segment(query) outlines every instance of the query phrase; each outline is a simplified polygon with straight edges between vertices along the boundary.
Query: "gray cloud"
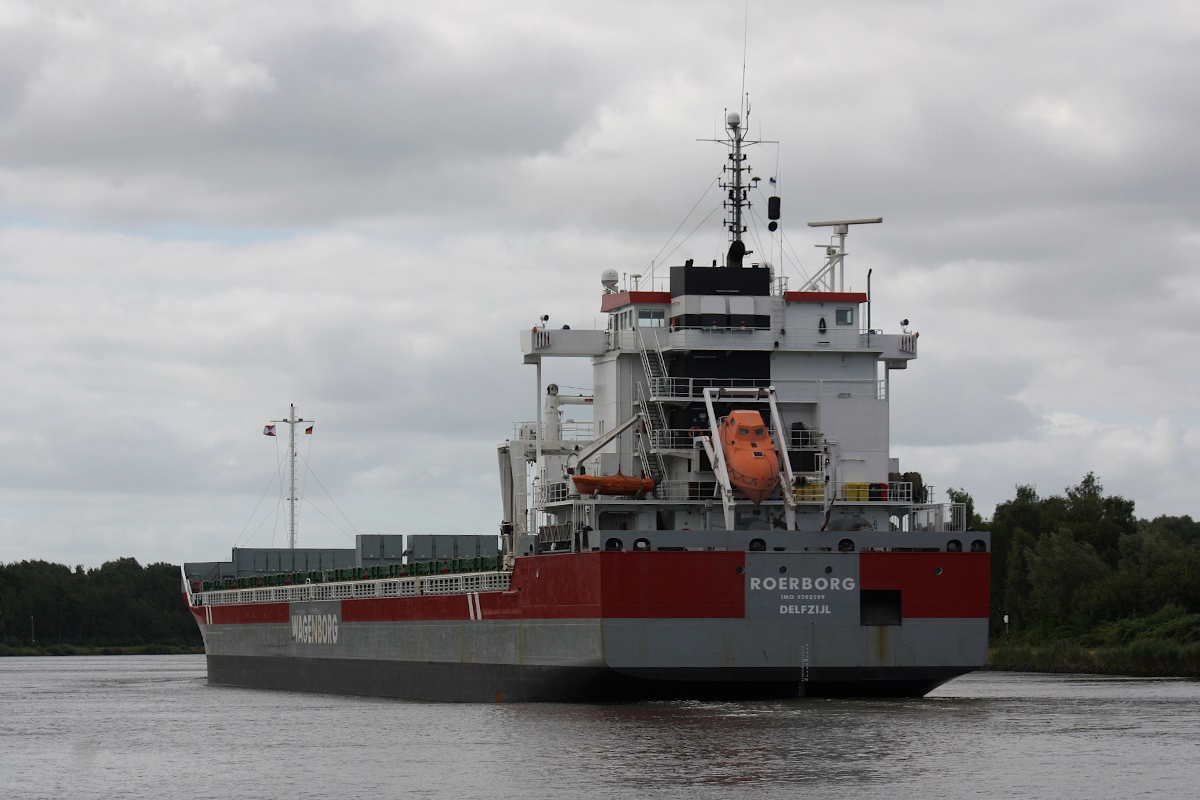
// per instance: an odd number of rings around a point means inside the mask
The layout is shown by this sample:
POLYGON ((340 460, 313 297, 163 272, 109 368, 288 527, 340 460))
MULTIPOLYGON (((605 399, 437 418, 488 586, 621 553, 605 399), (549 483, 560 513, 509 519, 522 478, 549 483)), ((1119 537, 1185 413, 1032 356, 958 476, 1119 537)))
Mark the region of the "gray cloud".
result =
MULTIPOLYGON (((0 29, 0 371, 0 560, 38 556, 90 563, 129 553, 145 558, 215 557, 238 537, 276 463, 275 443, 258 432, 292 402, 318 422, 311 463, 360 531, 492 531, 498 514, 493 445, 532 413, 532 374, 516 353, 516 332, 542 313, 579 328, 599 317, 596 275, 605 267, 642 273, 721 165, 721 148, 703 142, 740 91, 742 9, 726 3, 443 5, 428 7, 175 3, 169 13, 137 6, 13 4, 0 29)), ((780 176, 788 251, 754 245, 795 281, 818 265, 808 220, 883 214, 886 224, 853 232, 849 278, 858 290, 872 267, 874 324, 891 330, 906 316, 921 333, 921 358, 892 381, 895 452, 937 486, 965 486, 986 509, 1026 481, 1056 492, 1092 469, 1146 513, 1198 513, 1190 483, 1200 459, 1197 157, 1192 138, 1200 113, 1191 86, 1200 21, 1177 5, 1064 2, 752 4, 748 69, 752 132, 782 142, 751 153, 759 176, 780 176)), ((718 211, 671 259, 713 259, 723 247, 718 211)), ((344 534, 311 509, 302 527, 311 542, 346 543, 344 534)), ((550 379, 581 386, 581 365, 560 365, 550 379)), ((271 505, 252 520, 268 543, 271 505)), ((710 192, 685 232, 720 201, 710 192)))

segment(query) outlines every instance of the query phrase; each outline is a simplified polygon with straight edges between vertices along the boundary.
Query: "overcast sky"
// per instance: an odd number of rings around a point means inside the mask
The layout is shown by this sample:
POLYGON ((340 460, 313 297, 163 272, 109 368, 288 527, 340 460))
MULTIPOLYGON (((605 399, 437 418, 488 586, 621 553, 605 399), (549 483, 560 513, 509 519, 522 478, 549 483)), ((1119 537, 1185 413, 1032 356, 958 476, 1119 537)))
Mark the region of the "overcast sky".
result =
MULTIPOLYGON (((701 141, 740 100, 743 2, 129 2, 0 2, 0 561, 36 558, 91 565, 120 556, 172 561, 226 558, 232 544, 283 545, 275 472, 281 443, 260 433, 293 402, 317 429, 301 446, 317 477, 306 478, 300 545, 352 547, 351 533, 494 533, 500 516, 494 445, 533 412, 533 367, 522 366, 516 334, 546 312, 554 325, 590 326, 599 316, 600 270, 643 273, 699 198, 696 214, 667 251, 720 200, 707 187, 721 169, 722 149, 701 141)), ((1200 5, 1170 2, 750 2, 746 75, 752 134, 781 142, 751 152, 756 175, 779 177, 789 252, 778 260, 795 286, 819 265, 808 220, 883 215, 885 224, 852 231, 848 280, 859 290, 873 268, 874 321, 892 333, 905 316, 921 334, 920 358, 892 381, 893 454, 936 486, 968 489, 986 514, 1023 482, 1051 495, 1095 470, 1107 490, 1135 499, 1139 515, 1200 514, 1200 270, 1200 91, 1200 5)), ((717 211, 667 261, 717 258, 723 240, 717 211)), ((572 386, 588 378, 579 365, 551 365, 547 377, 572 386)))

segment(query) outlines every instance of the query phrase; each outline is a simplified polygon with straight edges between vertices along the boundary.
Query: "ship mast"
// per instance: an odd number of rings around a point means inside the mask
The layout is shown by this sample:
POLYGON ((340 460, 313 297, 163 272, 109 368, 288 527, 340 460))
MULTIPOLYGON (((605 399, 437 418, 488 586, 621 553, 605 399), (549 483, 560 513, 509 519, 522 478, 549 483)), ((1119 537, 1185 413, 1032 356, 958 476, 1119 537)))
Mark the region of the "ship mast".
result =
POLYGON ((743 258, 753 252, 746 249, 742 236, 747 230, 744 218, 746 210, 752 205, 748 198, 750 190, 757 186, 758 178, 747 176, 750 170, 744 148, 752 145, 775 142, 768 140, 751 140, 746 138, 749 109, 747 102, 746 121, 737 110, 726 114, 726 137, 721 139, 703 139, 699 141, 713 141, 726 145, 729 149, 728 159, 729 164, 723 167, 723 178, 719 186, 727 193, 723 205, 727 211, 727 218, 724 224, 731 236, 725 267, 741 268, 743 258))
POLYGON ((729 137, 728 142, 730 149, 729 157, 730 165, 725 168, 726 172, 731 174, 732 180, 721 183, 721 188, 728 191, 728 198, 724 204, 730 213, 725 226, 730 230, 731 243, 742 241, 742 235, 746 230, 743 220, 743 210, 747 205, 747 189, 743 174, 749 168, 745 165, 746 155, 742 152, 745 133, 741 126, 741 116, 736 112, 729 112, 726 121, 729 137))
MULTIPOLYGON (((296 545, 296 506, 298 498, 296 492, 296 464, 297 460, 296 437, 296 424, 307 422, 302 418, 297 418, 294 404, 290 404, 289 417, 282 420, 271 420, 272 423, 289 425, 288 450, 287 458, 289 467, 289 491, 287 499, 289 512, 288 531, 288 549, 294 549, 296 545)), ((311 424, 313 420, 306 420, 311 424)))

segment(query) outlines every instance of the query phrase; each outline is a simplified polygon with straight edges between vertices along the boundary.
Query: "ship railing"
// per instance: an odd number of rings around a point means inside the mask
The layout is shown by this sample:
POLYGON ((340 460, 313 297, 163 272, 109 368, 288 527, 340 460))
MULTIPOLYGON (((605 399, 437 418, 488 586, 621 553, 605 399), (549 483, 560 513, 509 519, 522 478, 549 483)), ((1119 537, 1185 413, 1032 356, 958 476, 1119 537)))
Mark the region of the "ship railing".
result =
POLYGON ((967 531, 968 523, 965 504, 923 504, 912 508, 906 515, 907 519, 907 530, 916 531, 937 531, 958 532, 967 531))
MULTIPOLYGON (((673 325, 664 329, 655 328, 661 349, 711 349, 744 350, 774 349, 776 345, 785 350, 821 351, 883 350, 885 338, 881 331, 829 325, 823 331, 819 328, 771 327, 714 325, 673 325)), ((637 329, 621 330, 606 329, 604 344, 605 352, 620 350, 634 352, 638 350, 637 329)), ((916 354, 916 335, 902 335, 899 347, 902 351, 916 354)))
POLYGON ((298 602, 439 595, 475 592, 507 591, 510 585, 511 573, 504 572, 469 573, 297 585, 297 586, 212 591, 195 593, 193 601, 195 605, 217 606, 268 603, 298 602))
POLYGON ((536 483, 533 488, 532 502, 534 509, 540 509, 549 504, 565 502, 578 495, 571 481, 547 481, 536 483))
MULTIPOLYGON (((679 453, 693 450, 698 438, 711 435, 710 429, 694 426, 686 429, 656 429, 650 432, 650 441, 652 449, 657 452, 672 452, 679 453)), ((799 437, 793 437, 794 444, 788 447, 790 451, 800 450, 799 437)), ((804 449, 815 450, 822 446, 818 438, 812 445, 804 445, 804 449)), ((767 425, 766 430, 773 439, 775 432, 773 426, 767 425)), ((814 432, 810 432, 810 436, 820 436, 814 432)))
MULTIPOLYGON (((838 504, 875 503, 893 505, 914 505, 913 484, 905 481, 873 482, 861 481, 825 482, 820 474, 809 475, 799 474, 793 487, 793 496, 798 504, 823 504, 831 500, 838 504)), ((695 501, 709 499, 714 496, 716 481, 669 480, 659 482, 647 499, 677 501, 695 501)), ((578 494, 570 481, 540 483, 534 490, 534 508, 542 508, 549 504, 578 500, 578 494)), ((692 447, 687 431, 678 432, 678 444, 684 444, 683 450, 692 447)), ((934 524, 923 519, 912 524, 934 524)), ((943 528, 917 528, 917 529, 942 530, 943 528)), ((961 527, 945 529, 965 530, 961 527)), ((923 497, 914 502, 920 504, 923 497)))
POLYGON ((650 380, 651 398, 655 400, 702 400, 704 388, 768 388, 771 384, 770 380, 760 379, 668 377, 657 377, 650 380))
POLYGON ((877 379, 781 379, 774 381, 762 379, 730 379, 671 377, 651 380, 651 387, 654 401, 696 401, 703 398, 704 388, 758 388, 775 387, 777 400, 783 402, 812 401, 827 398, 868 398, 882 400, 886 399, 886 381, 877 379))
POLYGON ((594 423, 590 421, 579 421, 566 419, 561 422, 562 441, 589 441, 594 440, 594 423))
POLYGON ((609 328, 605 330, 605 340, 604 342, 605 352, 609 352, 622 349, 635 349, 637 345, 635 331, 629 330, 617 330, 609 328))
POLYGON ((777 345, 784 350, 839 350, 882 349, 884 340, 882 334, 854 327, 829 325, 823 330, 819 327, 800 327, 788 326, 784 328, 711 325, 675 325, 659 337, 664 349, 772 349, 777 345))
POLYGON ((886 399, 886 381, 875 379, 782 379, 773 382, 779 402, 790 402, 834 397, 841 398, 871 398, 881 400, 886 399))
POLYGON ((825 482, 821 477, 799 475, 793 488, 794 496, 798 503, 810 503, 823 504, 831 500, 835 503, 886 503, 892 505, 912 504, 912 482, 825 482))
POLYGON ((700 501, 713 499, 716 495, 717 482, 713 481, 690 481, 673 480, 662 482, 655 488, 654 499, 677 501, 700 501))
POLYGON ((800 430, 794 429, 788 432, 789 442, 788 451, 811 450, 819 450, 823 448, 826 438, 824 433, 811 427, 806 427, 800 430))
POLYGON ((708 434, 708 431, 695 427, 687 429, 655 429, 650 432, 650 442, 652 450, 658 452, 677 451, 691 451, 697 438, 708 434))
MULTIPOLYGON (((590 441, 595 438, 593 434, 594 422, 587 421, 563 420, 561 424, 561 441, 590 441)), ((531 441, 535 440, 539 429, 539 424, 532 421, 513 422, 513 440, 522 440, 531 441)), ((544 425, 540 429, 544 432, 544 425)))

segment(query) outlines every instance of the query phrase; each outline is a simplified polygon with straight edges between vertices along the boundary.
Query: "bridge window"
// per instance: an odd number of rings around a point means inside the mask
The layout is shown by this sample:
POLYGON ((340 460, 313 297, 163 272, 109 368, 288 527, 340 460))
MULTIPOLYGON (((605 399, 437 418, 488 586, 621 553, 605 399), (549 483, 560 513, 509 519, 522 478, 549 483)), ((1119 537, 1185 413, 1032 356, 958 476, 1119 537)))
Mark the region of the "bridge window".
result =
POLYGON ((665 310, 661 309, 638 309, 638 327, 665 327, 665 310))
POLYGON ((839 325, 848 325, 853 324, 853 308, 839 308, 835 310, 835 322, 839 325))

